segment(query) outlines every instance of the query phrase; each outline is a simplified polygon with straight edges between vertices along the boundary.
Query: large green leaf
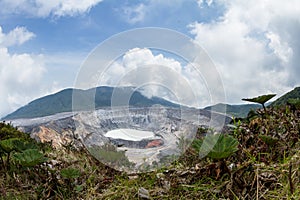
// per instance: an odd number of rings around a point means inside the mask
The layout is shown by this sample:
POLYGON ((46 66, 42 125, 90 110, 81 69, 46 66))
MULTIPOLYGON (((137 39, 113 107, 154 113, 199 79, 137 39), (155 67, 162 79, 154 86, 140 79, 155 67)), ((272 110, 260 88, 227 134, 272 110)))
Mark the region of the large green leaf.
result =
POLYGON ((0 146, 4 152, 5 151, 7 153, 9 153, 15 150, 17 150, 17 146, 21 143, 23 143, 17 138, 12 138, 8 139, 0 141, 0 146))
POLYGON ((37 145, 31 142, 25 142, 21 141, 15 144, 16 151, 21 152, 28 149, 38 149, 37 145))
POLYGON ((4 140, 0 141, 0 149, 1 149, 7 153, 9 153, 13 151, 21 152, 27 149, 36 149, 38 148, 35 144, 30 142, 26 142, 21 139, 17 138, 11 138, 4 140))
POLYGON ((267 94, 269 95, 264 95, 252 98, 246 98, 242 99, 242 100, 250 102, 258 103, 263 104, 275 96, 277 95, 275 94, 267 94))
POLYGON ((200 151, 203 141, 202 139, 196 139, 192 142, 192 146, 198 153, 200 151))
POLYGON ((19 164, 25 167, 32 167, 36 165, 40 164, 46 161, 48 159, 44 157, 43 154, 36 149, 28 149, 24 151, 23 152, 14 154, 14 156, 15 160, 19 162, 19 164))
POLYGON ((238 150, 238 143, 237 139, 233 138, 232 136, 221 134, 210 134, 205 137, 200 150, 200 154, 207 154, 208 157, 215 159, 221 159, 226 158, 230 156, 238 150))

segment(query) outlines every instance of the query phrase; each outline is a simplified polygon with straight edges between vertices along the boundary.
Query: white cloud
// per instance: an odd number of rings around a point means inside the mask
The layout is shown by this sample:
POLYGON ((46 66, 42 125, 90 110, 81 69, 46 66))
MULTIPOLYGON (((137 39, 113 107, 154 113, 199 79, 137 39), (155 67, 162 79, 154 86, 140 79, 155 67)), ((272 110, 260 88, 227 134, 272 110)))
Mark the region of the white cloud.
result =
POLYGON ((143 21, 146 13, 146 8, 144 4, 140 4, 133 7, 129 7, 127 6, 123 8, 123 12, 125 17, 125 19, 128 23, 133 24, 143 21))
POLYGON ((205 3, 208 7, 212 5, 213 1, 214 0, 197 0, 197 3, 200 8, 203 8, 204 6, 205 3))
POLYGON ((31 55, 26 53, 20 54, 11 54, 8 47, 14 45, 18 45, 22 44, 34 36, 34 34, 30 32, 23 27, 18 27, 6 34, 2 32, 2 28, 0 26, 0 98, 0 118, 19 107, 23 105, 33 98, 38 96, 41 92, 41 88, 39 84, 45 71, 45 68, 42 55, 31 55))
POLYGON ((94 6, 103 0, 53 0, 49 1, 41 0, 13 0, 15 1, 7 0, 2 0, 0 3, 1 10, 0 13, 5 14, 25 13, 31 16, 46 17, 50 15, 55 17, 68 16, 73 16, 86 13, 94 6))
POLYGON ((204 0, 197 0, 197 3, 200 8, 204 7, 203 6, 204 0))
POLYGON ((271 32, 267 32, 269 33, 266 33, 266 37, 270 40, 269 45, 268 45, 270 49, 272 49, 275 55, 282 61, 286 63, 287 62, 288 62, 293 54, 293 51, 291 47, 290 48, 287 42, 282 43, 281 38, 276 34, 271 32))
POLYGON ((30 32, 24 27, 17 27, 11 31, 7 34, 6 35, 2 33, 2 28, 0 25, 0 46, 8 47, 10 46, 17 45, 21 45, 25 42, 33 38, 35 35, 34 33, 30 32))
POLYGON ((289 2, 268 0, 262 1, 219 0, 218 3, 223 5, 226 9, 223 16, 208 23, 199 23, 197 22, 190 24, 191 32, 195 37, 195 41, 205 48, 217 66, 221 73, 229 102, 237 102, 244 97, 253 96, 269 92, 274 92, 280 95, 300 83, 298 78, 300 75, 300 70, 298 66, 300 49, 299 37, 300 31, 300 2, 295 0, 289 2))
POLYGON ((205 82, 192 65, 188 64, 184 64, 184 65, 173 58, 169 58, 161 54, 155 55, 150 49, 144 48, 142 49, 138 48, 134 48, 125 53, 121 60, 115 62, 111 65, 103 76, 104 78, 99 81, 99 85, 124 86, 130 86, 141 87, 145 95, 149 97, 154 96, 158 96, 187 105, 200 106, 204 106, 209 104, 211 99, 206 87, 205 82))
MULTIPOLYGON (((123 20, 130 24, 135 24, 149 20, 155 19, 156 20, 163 20, 168 21, 167 16, 162 19, 158 18, 162 14, 164 14, 161 12, 169 12, 169 10, 173 10, 174 11, 177 9, 182 9, 183 5, 187 1, 183 0, 148 0, 138 4, 129 6, 127 5, 125 6, 120 9, 116 9, 116 10, 123 20)), ((171 16, 169 17, 173 17, 175 16, 171 16)))
POLYGON ((211 5, 213 2, 213 0, 206 0, 207 5, 210 6, 211 6, 211 5))

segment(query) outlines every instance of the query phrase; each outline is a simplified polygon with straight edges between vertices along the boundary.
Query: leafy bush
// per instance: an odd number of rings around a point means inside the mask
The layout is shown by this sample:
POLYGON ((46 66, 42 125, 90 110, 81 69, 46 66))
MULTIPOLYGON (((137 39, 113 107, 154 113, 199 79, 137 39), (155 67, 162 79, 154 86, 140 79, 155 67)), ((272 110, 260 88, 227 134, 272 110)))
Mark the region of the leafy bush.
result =
POLYGON ((114 145, 108 144, 106 144, 102 146, 97 146, 93 145, 93 146, 88 148, 88 150, 95 158, 101 162, 103 162, 112 166, 112 165, 116 167, 117 168, 121 167, 119 166, 129 167, 133 165, 133 163, 129 161, 126 155, 125 156, 125 151, 117 151, 116 147, 114 145))
POLYGON ((11 138, 9 139, 8 139, 0 141, 0 148, 5 152, 9 154, 10 153, 13 151, 17 150, 18 149, 18 145, 20 145, 21 141, 19 139, 15 138, 11 138))
POLYGON ((40 164, 46 161, 48 159, 46 158, 45 158, 43 154, 36 149, 27 149, 23 151, 24 152, 14 154, 14 157, 15 159, 21 166, 26 167, 32 167, 40 164))
POLYGON ((287 100, 287 105, 289 105, 293 111, 298 110, 300 109, 300 99, 298 98, 292 98, 287 100))
POLYGON ((217 159, 218 160, 226 158, 234 154, 238 149, 238 140, 229 135, 219 134, 208 134, 203 141, 199 154, 203 154, 207 153, 207 156, 213 159, 217 159), (207 150, 211 150, 209 152, 205 151, 207 150), (201 149, 203 149, 203 152, 201 152, 201 149))
POLYGON ((7 124, 3 122, 0 122, 0 140, 3 140, 11 138, 17 138, 28 141, 31 141, 29 134, 24 134, 23 132, 16 130, 18 129, 14 127, 10 124, 7 124))
POLYGON ((65 168, 60 171, 62 172, 60 172, 62 177, 68 179, 74 179, 79 177, 80 175, 81 174, 79 169, 71 168, 65 168))
MULTIPOLYGON (((0 147, 1 151, 5 153, 6 153, 6 168, 9 169, 10 163, 10 156, 12 152, 18 149, 17 146, 22 142, 19 139, 15 138, 11 138, 9 139, 8 139, 0 141, 0 147)), ((3 164, 4 164, 2 157, 3 153, 2 152, 1 159, 3 164)))
POLYGON ((15 128, 9 124, 1 123, 0 124, 0 155, 2 164, 8 169, 10 168, 10 161, 11 153, 12 155, 14 152, 14 157, 17 162, 19 162, 20 165, 29 167, 32 166, 36 165, 36 163, 44 162, 43 156, 38 150, 38 146, 35 140, 29 137, 29 134, 24 133, 19 131, 15 128), (3 157, 6 157, 6 163, 4 163, 4 161, 3 157), (15 153, 18 152, 20 153, 15 153))

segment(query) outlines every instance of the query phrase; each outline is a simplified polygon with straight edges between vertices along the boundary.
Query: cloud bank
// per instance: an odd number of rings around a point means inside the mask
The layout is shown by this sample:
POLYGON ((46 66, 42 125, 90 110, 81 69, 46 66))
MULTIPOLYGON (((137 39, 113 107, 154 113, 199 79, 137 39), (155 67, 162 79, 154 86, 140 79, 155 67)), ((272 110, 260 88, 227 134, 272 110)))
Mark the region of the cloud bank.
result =
POLYGON ((204 1, 198 1, 200 10, 205 5, 214 6, 224 6, 226 9, 223 16, 208 23, 195 22, 190 24, 191 32, 194 36, 194 41, 204 47, 215 63, 222 75, 227 95, 229 102, 238 102, 240 98, 254 96, 270 92, 275 92, 280 95, 300 83, 299 77, 300 75, 300 43, 299 39, 300 31, 300 2, 296 0, 288 1, 290 2, 268 0, 264 1, 254 1, 226 0, 204 1))
POLYGON ((31 55, 26 53, 20 54, 13 54, 9 52, 9 47, 16 45, 20 45, 31 39, 35 36, 32 32, 30 32, 24 27, 17 27, 9 32, 4 34, 0 25, 0 106, 0 116, 3 116, 14 110, 20 106, 23 105, 34 97, 36 97, 40 91, 39 83, 45 71, 45 68, 42 55, 31 55))
POLYGON ((166 99, 186 105, 199 107, 207 105, 211 103, 211 97, 206 86, 205 77, 203 79, 196 68, 189 63, 182 63, 172 57, 163 55, 163 53, 153 53, 153 50, 145 48, 135 48, 126 52, 121 59, 113 63, 107 70, 99 81, 98 85, 125 86, 132 86, 137 87, 142 90, 143 94, 149 97, 156 96, 162 97, 166 99))

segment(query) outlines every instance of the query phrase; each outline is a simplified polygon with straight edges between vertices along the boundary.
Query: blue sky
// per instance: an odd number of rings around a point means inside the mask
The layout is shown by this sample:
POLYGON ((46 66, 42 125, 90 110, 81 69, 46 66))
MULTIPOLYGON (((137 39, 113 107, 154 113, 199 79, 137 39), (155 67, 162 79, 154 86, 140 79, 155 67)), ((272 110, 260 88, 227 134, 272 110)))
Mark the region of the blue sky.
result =
POLYGON ((215 19, 222 14, 222 9, 218 6, 207 7, 204 3, 205 8, 199 8, 197 2, 192 0, 183 1, 179 3, 175 1, 164 1, 167 3, 153 3, 145 1, 130 1, 108 0, 99 3, 92 7, 87 12, 73 16, 55 16, 51 13, 47 16, 43 17, 33 16, 31 13, 19 12, 17 14, 1 15, 1 25, 4 32, 8 32, 18 26, 23 26, 36 35, 34 39, 24 45, 12 48, 12 52, 25 52, 29 50, 34 53, 51 53, 59 51, 80 51, 78 52, 86 51, 88 52, 101 42, 113 35, 126 30, 134 28, 149 27, 161 27, 173 29, 181 32, 185 34, 191 35, 188 26, 192 22, 206 22, 215 19), (138 8, 143 5, 145 11, 140 11, 145 13, 140 15, 138 8))
MULTIPOLYGON (((188 36, 196 43, 201 45, 212 59, 222 79, 228 103, 241 103, 240 98, 249 97, 271 92, 281 95, 299 84, 300 67, 298 65, 300 49, 300 1, 292 0, 288 4, 278 0, 254 1, 249 2, 238 0, 148 0, 142 1, 130 0, 57 0, 53 1, 31 0, 1 0, 0 5, 0 67, 0 118, 36 98, 55 92, 67 87, 73 87, 76 76, 84 60, 97 45, 114 35, 134 28, 157 27, 172 29, 188 36)), ((116 74, 124 72, 128 67, 147 62, 152 59, 155 64, 165 63, 171 66, 180 66, 179 72, 188 80, 195 80, 194 84, 199 84, 184 64, 168 53, 164 54, 146 49, 141 48, 124 55, 124 59, 119 60, 116 65, 116 74), (138 62, 136 54, 140 56, 138 62)), ((204 106, 210 103, 205 97, 209 91, 204 94, 198 94, 204 106)), ((153 91, 153 95, 158 95, 168 98, 162 91, 153 91)), ((114 78, 108 76, 110 80, 114 78)))

